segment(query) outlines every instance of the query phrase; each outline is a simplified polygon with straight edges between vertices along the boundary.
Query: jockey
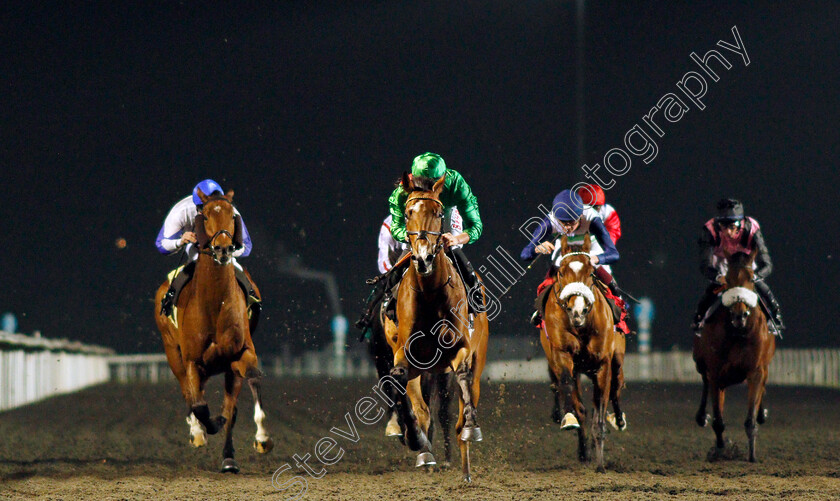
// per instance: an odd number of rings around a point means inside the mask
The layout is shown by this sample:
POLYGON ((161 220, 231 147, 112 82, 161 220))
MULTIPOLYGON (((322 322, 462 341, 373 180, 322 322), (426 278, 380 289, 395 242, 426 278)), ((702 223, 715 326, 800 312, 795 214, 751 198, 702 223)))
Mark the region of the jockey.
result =
MULTIPOLYGON (((202 210, 202 202, 198 195, 199 190, 206 195, 225 195, 220 185, 211 179, 206 179, 197 184, 192 191, 192 195, 184 198, 175 204, 167 215, 156 239, 156 246, 162 254, 171 254, 183 249, 190 261, 175 277, 171 282, 170 286, 161 303, 161 314, 171 316, 178 297, 183 286, 191 279, 199 253, 197 246, 198 241, 194 232, 196 215, 202 210)), ((260 300, 253 288, 242 267, 233 259, 236 278, 247 293, 249 308, 254 304, 258 304, 260 300)), ((252 248, 252 243, 244 221, 242 221, 243 245, 233 253, 234 258, 248 256, 252 248)), ((240 214, 234 207, 234 215, 240 214)))
MULTIPOLYGON (((519 256, 524 260, 532 260, 539 254, 552 254, 552 267, 546 279, 538 288, 538 294, 549 288, 554 282, 553 269, 559 266, 562 257, 559 253, 560 244, 549 240, 539 243, 545 238, 550 237, 549 230, 558 235, 566 235, 569 246, 581 246, 586 233, 590 233, 591 245, 590 257, 598 279, 608 286, 616 304, 623 309, 615 281, 610 272, 609 265, 619 259, 619 254, 599 214, 592 208, 585 208, 580 196, 568 190, 564 190, 555 196, 551 212, 542 221, 519 256)), ((532 316, 532 323, 540 326, 541 320, 538 309, 532 316)), ((625 315, 619 315, 616 320, 618 325, 622 324, 621 319, 625 315)), ((621 325, 622 330, 627 325, 621 325)))
POLYGON ((604 190, 597 184, 588 184, 578 189, 576 193, 581 199, 584 204, 591 207, 601 218, 614 244, 616 244, 621 236, 621 223, 618 214, 610 204, 606 204, 604 190))
POLYGON ((700 253, 700 271, 710 282, 698 305, 691 328, 697 333, 702 329, 704 319, 708 310, 714 303, 717 297, 716 291, 720 286, 719 277, 724 276, 727 270, 726 254, 733 254, 737 252, 750 253, 757 249, 757 254, 753 264, 755 288, 768 308, 775 324, 781 330, 785 329, 778 302, 765 281, 772 271, 772 263, 758 221, 750 217, 745 217, 742 203, 734 199, 721 199, 717 205, 717 215, 705 223, 698 241, 700 253))
MULTIPOLYGON (((379 250, 377 263, 380 274, 387 275, 388 279, 382 281, 383 286, 375 289, 371 294, 367 307, 362 316, 356 323, 356 327, 363 330, 371 324, 375 308, 384 295, 390 292, 391 288, 399 281, 398 273, 388 273, 391 269, 409 249, 408 243, 396 242, 391 233, 392 217, 390 213, 384 220, 380 228, 378 243, 379 250)), ((453 208, 448 217, 444 219, 444 228, 449 228, 453 236, 462 233, 463 223, 457 208, 453 208)))

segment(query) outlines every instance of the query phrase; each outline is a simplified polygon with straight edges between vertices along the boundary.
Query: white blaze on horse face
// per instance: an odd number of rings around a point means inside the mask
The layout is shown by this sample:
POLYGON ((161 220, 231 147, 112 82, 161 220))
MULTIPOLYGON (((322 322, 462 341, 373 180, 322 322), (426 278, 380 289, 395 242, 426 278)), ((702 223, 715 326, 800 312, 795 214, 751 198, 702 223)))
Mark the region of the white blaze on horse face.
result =
POLYGON ((569 267, 575 274, 579 274, 584 265, 585 264, 579 261, 577 261, 569 263, 569 267))
POLYGON ((255 406, 254 416, 254 420, 257 426, 257 431, 254 439, 258 442, 266 442, 269 438, 268 433, 264 426, 264 420, 266 416, 259 403, 256 403, 255 406))
POLYGON ((573 301, 572 314, 575 320, 581 319, 581 322, 584 317, 583 311, 586 306, 586 302, 583 297, 579 296, 575 296, 573 301))

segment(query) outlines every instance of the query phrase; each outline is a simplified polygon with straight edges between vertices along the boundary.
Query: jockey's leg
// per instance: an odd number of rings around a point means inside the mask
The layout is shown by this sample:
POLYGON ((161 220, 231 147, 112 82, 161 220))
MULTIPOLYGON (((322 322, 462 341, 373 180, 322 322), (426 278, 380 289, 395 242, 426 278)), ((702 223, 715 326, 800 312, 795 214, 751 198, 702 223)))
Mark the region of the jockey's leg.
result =
POLYGON ((392 299, 391 291, 396 284, 400 281, 404 271, 411 261, 407 260, 406 261, 392 268, 387 272, 371 295, 365 310, 360 318, 354 325, 358 328, 363 330, 371 325, 376 306, 382 301, 384 307, 387 311, 392 299))
POLYGON ((162 299, 161 304, 161 314, 167 316, 172 316, 173 308, 176 304, 181 291, 186 283, 191 279, 196 265, 194 260, 185 265, 172 281, 168 290, 162 299))
POLYGON ((465 284, 470 310, 475 313, 481 313, 485 311, 485 304, 483 296, 483 292, 478 284, 478 279, 471 264, 465 255, 461 247, 454 247, 450 249, 450 253, 454 259, 455 266, 460 275, 462 280, 465 284), (478 291, 474 298, 471 293, 478 286, 478 291))
POLYGON ((771 311, 774 322, 780 330, 784 330, 785 326, 781 317, 780 306, 771 290, 764 280, 756 280, 754 283, 756 289, 771 311))
POLYGON ((251 334, 254 333, 259 322, 261 310, 261 298, 250 278, 245 272, 243 267, 234 260, 233 264, 237 281, 245 293, 246 297, 246 303, 248 311, 250 330, 251 334))
POLYGON ((595 276, 608 287, 614 296, 620 297, 620 293, 617 289, 617 283, 612 275, 602 266, 596 266, 595 271, 595 276))
POLYGON ((543 282, 537 287, 537 296, 534 303, 534 308, 535 310, 531 316, 530 323, 536 327, 540 327, 545 309, 547 298, 550 293, 555 281, 552 274, 549 274, 543 282))
POLYGON ((696 309, 691 328, 697 333, 702 327, 702 323, 707 311, 714 303, 717 298, 716 290, 721 285, 717 282, 711 282, 705 290, 704 293, 699 302, 696 309))

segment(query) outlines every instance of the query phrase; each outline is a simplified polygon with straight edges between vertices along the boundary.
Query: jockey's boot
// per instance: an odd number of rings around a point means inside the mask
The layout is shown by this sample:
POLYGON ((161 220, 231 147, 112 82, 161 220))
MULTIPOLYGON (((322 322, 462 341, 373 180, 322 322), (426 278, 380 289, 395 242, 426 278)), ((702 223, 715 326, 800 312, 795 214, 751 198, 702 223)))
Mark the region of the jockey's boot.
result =
POLYGON ((484 294, 478 282, 477 276, 471 264, 465 255, 462 248, 454 248, 449 250, 454 259, 455 265, 465 285, 467 294, 468 312, 476 314, 486 311, 484 294), (472 292, 477 288, 478 292, 472 292))
POLYGON ((532 325, 536 327, 540 327, 542 320, 539 310, 535 310, 532 314, 529 321, 532 325))
POLYGON ((166 316, 171 316, 175 305, 183 287, 191 278, 195 268, 195 262, 193 261, 184 266, 171 282, 169 288, 161 301, 161 307, 160 314, 166 316))
POLYGON ((254 289, 252 284, 245 272, 238 264, 234 264, 235 276, 240 286, 246 295, 246 303, 248 314, 251 335, 255 332, 259 321, 261 310, 261 299, 254 289))
POLYGON ((717 282, 712 282, 706 289, 697 306, 691 326, 691 330, 696 334, 699 334, 703 327, 703 321, 709 308, 712 306, 717 298, 716 290, 719 285, 717 282))
POLYGON ((762 280, 756 280, 754 283, 756 289, 770 310, 774 322, 779 330, 785 330, 786 328, 781 315, 780 306, 769 286, 762 280))

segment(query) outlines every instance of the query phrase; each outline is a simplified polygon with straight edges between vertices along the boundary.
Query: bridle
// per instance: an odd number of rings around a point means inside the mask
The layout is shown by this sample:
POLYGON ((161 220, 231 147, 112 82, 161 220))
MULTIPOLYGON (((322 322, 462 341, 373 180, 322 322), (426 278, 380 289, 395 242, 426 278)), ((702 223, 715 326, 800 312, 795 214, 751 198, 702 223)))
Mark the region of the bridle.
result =
MULTIPOLYGON (((214 233, 206 242, 202 242, 203 238, 207 238, 207 234, 204 225, 206 218, 202 209, 198 214, 201 216, 200 223, 197 215, 196 222, 197 237, 199 240, 198 253, 211 256, 216 264, 222 265, 231 263, 231 260, 226 263, 222 263, 217 256, 216 252, 213 251, 214 243, 217 238, 223 235, 227 235, 233 243, 234 251, 237 249, 237 240, 234 234, 224 228, 214 233)), ((233 204, 227 199, 222 197, 218 197, 207 201, 225 200, 233 209, 233 204)), ((234 219, 235 233, 239 223, 237 219, 240 216, 234 215, 234 219)))
MULTIPOLYGON (((443 245, 441 238, 444 232, 440 231, 420 230, 418 231, 406 231, 406 235, 412 235, 416 236, 415 242, 418 240, 425 240, 430 242, 428 235, 437 236, 434 247, 433 256, 435 258, 441 249, 442 251, 443 245)), ((439 205, 442 211, 438 218, 442 220, 444 218, 443 209, 444 207, 441 201, 435 198, 429 197, 416 197, 409 199, 406 203, 406 208, 410 204, 416 201, 425 200, 433 201, 439 205)), ((414 253, 412 253, 411 259, 416 260, 414 253)))
MULTIPOLYGON (((562 255, 558 262, 558 265, 567 258, 581 255, 589 257, 590 255, 589 253, 580 251, 575 251, 562 255)), ((558 306, 563 307, 563 298, 561 298, 561 293, 556 286, 552 286, 553 295, 555 296, 555 300, 558 306)), ((571 282, 567 287, 574 284, 580 284, 580 286, 588 288, 591 292, 591 287, 586 286, 583 282, 571 282)), ((584 300, 591 304, 594 304, 594 299, 592 302, 588 297, 584 297, 584 300)), ((561 281, 557 280, 557 285, 559 285, 561 281)))

